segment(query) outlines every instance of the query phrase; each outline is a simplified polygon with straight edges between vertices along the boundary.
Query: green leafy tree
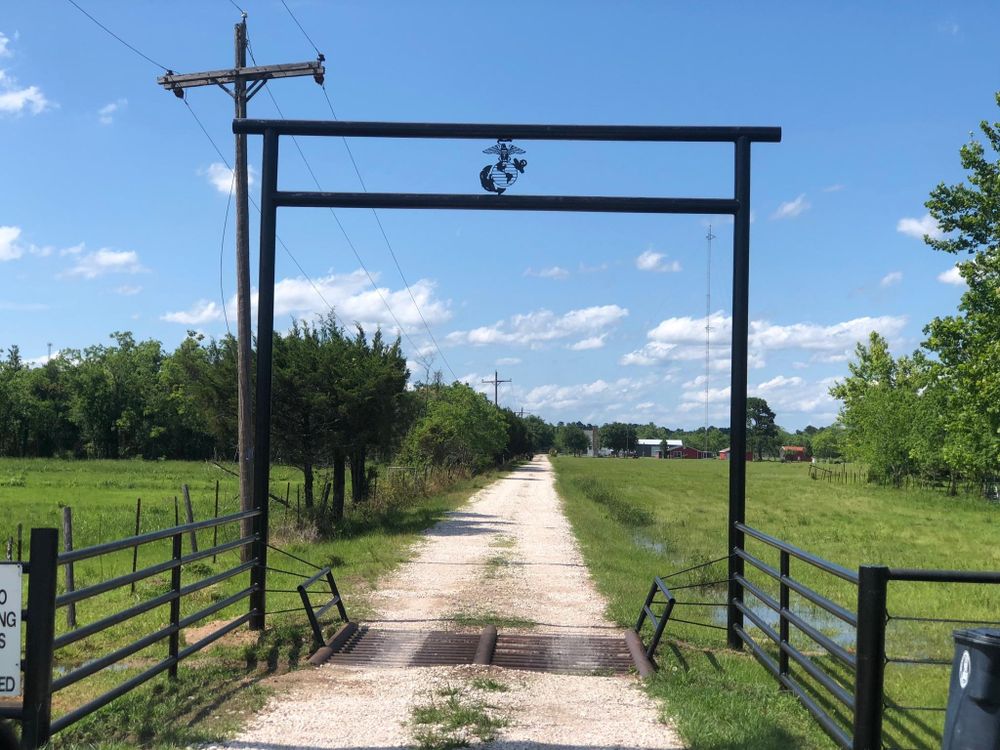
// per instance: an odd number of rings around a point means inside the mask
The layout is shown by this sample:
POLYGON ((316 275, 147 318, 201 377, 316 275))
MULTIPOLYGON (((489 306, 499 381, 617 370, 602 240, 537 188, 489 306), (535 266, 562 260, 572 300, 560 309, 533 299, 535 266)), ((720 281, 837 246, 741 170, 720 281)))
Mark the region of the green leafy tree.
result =
POLYGON ((608 448, 616 453, 623 453, 635 450, 637 443, 637 433, 635 425, 613 422, 600 427, 600 439, 602 447, 608 448))
MULTIPOLYGON (((943 455, 952 468, 970 478, 985 479, 1000 472, 1000 355, 1000 227, 1000 123, 983 121, 979 124, 986 143, 971 138, 960 150, 961 163, 968 181, 953 185, 942 183, 932 190, 926 206, 942 232, 943 236, 925 236, 925 242, 936 250, 951 255, 965 255, 967 259, 956 264, 968 287, 962 297, 958 314, 933 320, 925 329, 928 338, 924 345, 937 356, 943 368, 938 376, 948 395, 940 397, 948 415, 945 426, 947 439, 942 448, 943 455)), ((994 99, 1000 105, 1000 92, 994 99)))
POLYGON ((811 447, 813 455, 819 459, 830 460, 842 458, 844 449, 844 430, 841 425, 837 424, 821 429, 813 434, 811 440, 811 447))
POLYGON ((748 449, 752 451, 757 460, 761 460, 766 456, 776 455, 779 444, 779 429, 775 422, 775 414, 768 405, 765 399, 758 397, 747 397, 747 413, 746 424, 748 449))
POLYGON ((849 363, 849 376, 832 387, 829 393, 843 402, 840 419, 846 430, 846 452, 849 458, 866 464, 873 479, 899 484, 905 476, 915 472, 917 465, 912 452, 913 415, 920 409, 920 390, 925 381, 921 374, 926 361, 922 358, 912 359, 903 357, 896 361, 890 353, 887 340, 876 332, 871 332, 868 344, 858 343, 855 352, 855 360, 849 363))
POLYGON ((530 415, 524 418, 524 422, 530 438, 531 444, 531 450, 534 452, 546 452, 555 445, 556 435, 556 431, 554 427, 539 417, 534 415, 530 415))
POLYGON ((484 397, 465 384, 457 382, 449 386, 435 385, 418 387, 418 392, 424 400, 423 412, 408 432, 403 442, 402 455, 411 462, 449 468, 459 468, 477 472, 489 466, 506 445, 507 435, 506 423, 500 412, 484 397))
POLYGON ((575 424, 567 424, 559 428, 557 438, 557 445, 561 451, 575 455, 585 453, 590 446, 591 441, 589 435, 579 426, 575 424))

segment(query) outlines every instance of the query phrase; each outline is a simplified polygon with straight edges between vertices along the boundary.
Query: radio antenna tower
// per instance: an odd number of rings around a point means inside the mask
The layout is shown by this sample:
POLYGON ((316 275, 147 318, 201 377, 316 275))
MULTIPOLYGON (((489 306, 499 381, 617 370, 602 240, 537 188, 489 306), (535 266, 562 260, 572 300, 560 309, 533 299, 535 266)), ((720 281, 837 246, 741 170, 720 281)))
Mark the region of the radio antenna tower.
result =
POLYGON ((706 280, 706 306, 705 329, 705 389, 704 452, 709 452, 709 411, 710 381, 710 343, 711 327, 710 323, 711 309, 711 268, 712 242, 716 237, 712 232, 712 228, 710 223, 706 237, 707 245, 706 280))

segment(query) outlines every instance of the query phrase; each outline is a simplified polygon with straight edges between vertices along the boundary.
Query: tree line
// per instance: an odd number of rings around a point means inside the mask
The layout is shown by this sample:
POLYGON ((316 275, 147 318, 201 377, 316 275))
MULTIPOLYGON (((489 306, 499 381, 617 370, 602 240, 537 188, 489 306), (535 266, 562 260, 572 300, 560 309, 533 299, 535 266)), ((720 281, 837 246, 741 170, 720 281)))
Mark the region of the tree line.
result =
MULTIPOLYGON (((580 422, 570 423, 559 422, 556 426, 554 444, 559 451, 575 455, 585 453, 591 446, 591 430, 597 428, 601 447, 620 455, 634 453, 638 439, 681 440, 685 446, 713 454, 730 447, 730 428, 712 426, 693 430, 673 429, 650 422, 644 424, 616 422, 606 423, 600 426, 580 422)), ((800 446, 806 448, 808 455, 826 459, 838 459, 842 457, 841 434, 844 430, 838 425, 820 428, 811 425, 793 432, 784 429, 776 423, 776 415, 764 398, 748 397, 747 404, 746 437, 748 449, 757 460, 778 458, 781 446, 800 446)))
MULTIPOLYGON (((366 498, 373 478, 371 461, 396 459, 418 466, 440 466, 450 470, 479 471, 490 465, 549 448, 555 436, 551 426, 533 415, 523 418, 506 409, 498 409, 464 383, 445 384, 438 375, 429 382, 408 386, 409 374, 399 340, 388 341, 379 329, 371 336, 361 327, 346 332, 331 316, 314 322, 296 321, 287 333, 274 333, 272 458, 303 470, 306 507, 315 504, 314 476, 321 467, 332 474, 333 515, 342 515, 347 471, 354 500, 366 498)), ((212 340, 192 331, 172 352, 155 340, 137 341, 131 332, 115 332, 110 343, 61 352, 40 366, 29 366, 12 345, 0 363, 0 456, 235 460, 237 450, 237 346, 232 335, 212 340)))
MULTIPOLYGON (((939 183, 924 203, 940 232, 924 236, 924 242, 935 251, 964 258, 955 265, 966 286, 956 314, 936 318, 925 326, 922 346, 908 356, 892 357, 887 340, 877 333, 857 346, 848 377, 834 385, 830 393, 844 402, 840 415, 848 455, 867 464, 873 480, 899 484, 910 475, 944 483, 953 494, 960 484, 995 485, 1000 471, 1000 231, 1000 123, 984 121, 979 125, 986 144, 972 138, 960 148, 960 160, 968 181, 952 185, 939 183)), ((1000 92, 994 98, 1000 107, 1000 92)))

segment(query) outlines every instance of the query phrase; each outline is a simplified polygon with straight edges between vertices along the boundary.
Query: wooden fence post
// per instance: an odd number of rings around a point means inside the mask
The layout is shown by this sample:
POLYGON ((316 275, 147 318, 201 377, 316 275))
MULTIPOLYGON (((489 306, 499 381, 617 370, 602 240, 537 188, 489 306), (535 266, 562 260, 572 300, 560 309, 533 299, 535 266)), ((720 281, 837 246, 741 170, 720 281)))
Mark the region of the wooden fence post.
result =
MULTIPOLYGON (((134 532, 135 536, 139 536, 141 525, 141 498, 137 498, 134 532)), ((133 547, 132 572, 135 573, 137 569, 138 545, 133 547)), ((135 580, 131 584, 131 593, 135 594, 135 580)))
MULTIPOLYGON (((190 496, 188 484, 183 484, 182 488, 185 504, 187 523, 192 524, 195 522, 192 503, 190 496)), ((196 532, 193 530, 189 532, 191 549, 192 552, 197 553, 198 551, 196 532)))
MULTIPOLYGON (((64 551, 68 552, 73 550, 72 509, 68 506, 63 507, 63 531, 64 551)), ((74 566, 72 561, 65 566, 66 591, 71 592, 75 590, 74 571, 74 566)), ((75 602, 71 602, 66 606, 67 627, 71 629, 76 629, 76 613, 75 602)))
MULTIPOLYGON (((219 514, 219 480, 216 480, 215 490, 214 511, 214 518, 218 520, 219 514)), ((218 547, 218 525, 213 528, 213 547, 218 547)), ((215 563, 217 557, 216 553, 213 553, 212 562, 215 563)))

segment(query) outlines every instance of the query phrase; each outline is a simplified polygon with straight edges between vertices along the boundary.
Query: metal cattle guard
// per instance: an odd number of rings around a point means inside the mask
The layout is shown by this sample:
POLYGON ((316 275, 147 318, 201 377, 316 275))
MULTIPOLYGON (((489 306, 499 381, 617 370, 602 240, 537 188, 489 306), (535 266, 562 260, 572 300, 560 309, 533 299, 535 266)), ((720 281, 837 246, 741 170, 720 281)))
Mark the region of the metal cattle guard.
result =
MULTIPOLYGON (((322 121, 236 119, 233 124, 234 134, 263 135, 259 282, 257 379, 253 498, 260 515, 256 518, 257 548, 256 589, 251 600, 251 628, 260 629, 264 625, 271 407, 271 381, 276 227, 277 207, 448 209, 687 214, 733 214, 733 311, 731 392, 728 550, 743 549, 744 537, 737 525, 744 523, 748 328, 750 197, 750 159, 752 142, 781 142, 780 127, 535 125, 322 121), (497 139, 578 141, 734 143, 734 193, 732 198, 670 198, 636 197, 436 194, 280 191, 278 187, 279 136, 293 136, 492 140, 497 139)), ((736 631, 743 626, 742 587, 737 581, 743 574, 744 560, 732 554, 729 564, 728 646, 739 649, 743 644, 736 631)))

